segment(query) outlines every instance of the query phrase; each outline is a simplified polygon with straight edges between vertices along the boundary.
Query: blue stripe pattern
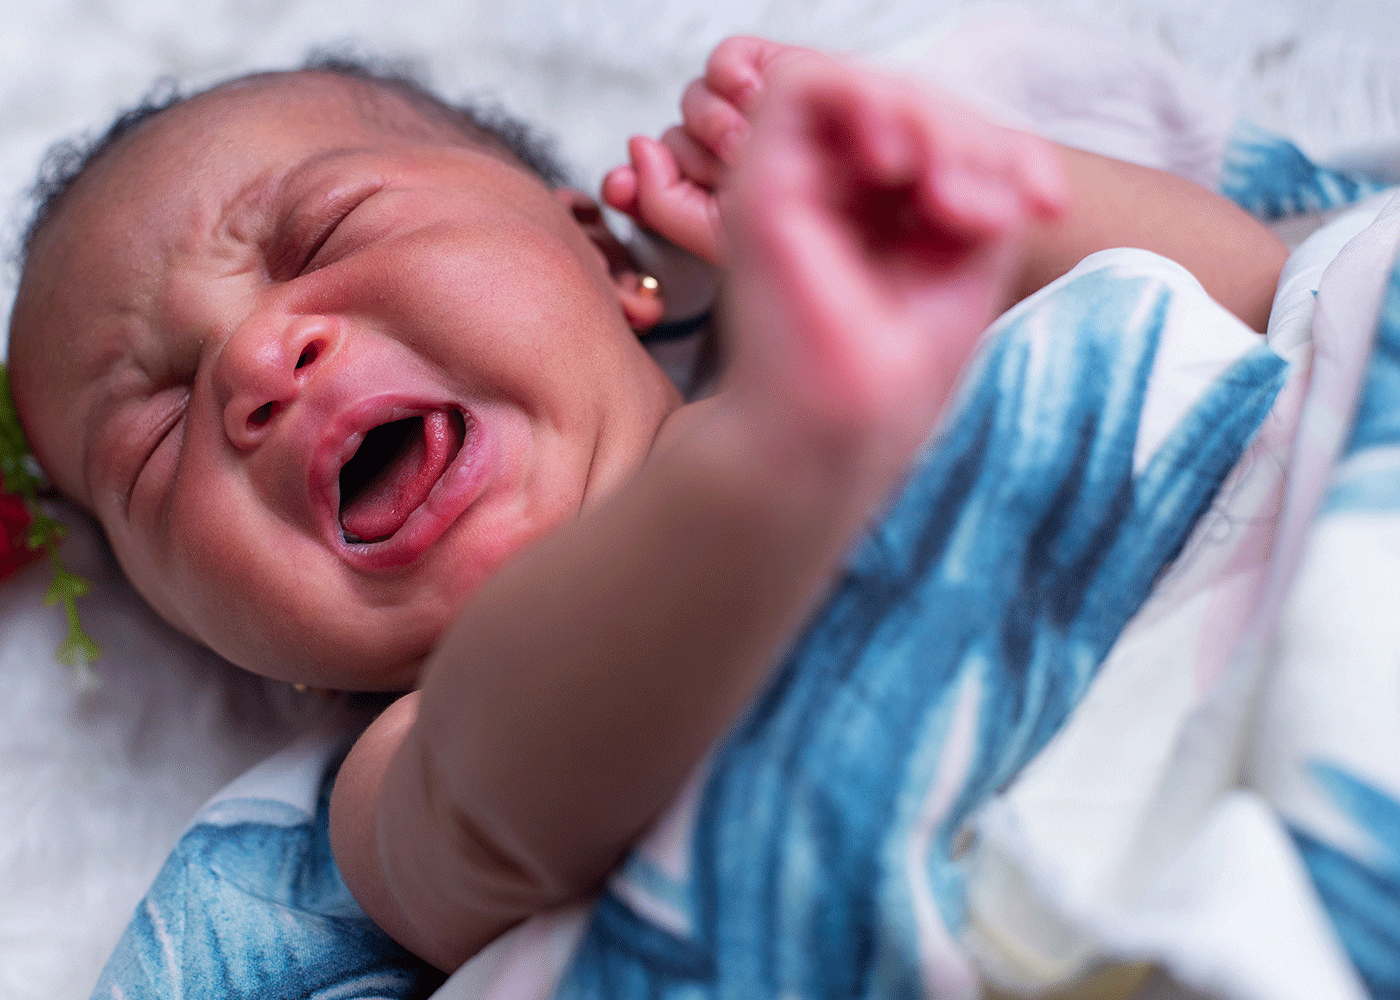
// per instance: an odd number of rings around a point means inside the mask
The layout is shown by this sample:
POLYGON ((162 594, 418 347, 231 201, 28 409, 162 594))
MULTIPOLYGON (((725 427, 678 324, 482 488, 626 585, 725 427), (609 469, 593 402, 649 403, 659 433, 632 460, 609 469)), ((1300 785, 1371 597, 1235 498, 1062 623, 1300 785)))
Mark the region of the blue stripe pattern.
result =
POLYGON ((1346 453, 1348 457, 1368 449, 1400 444, 1400 268, 1392 272, 1382 307, 1366 376, 1346 453))
POLYGON ((1392 271, 1381 310, 1375 338, 1353 425, 1336 480, 1329 491, 1325 513, 1400 511, 1400 453, 1392 450, 1400 447, 1400 267, 1392 271), (1377 456, 1391 456, 1393 461, 1376 461, 1377 456))
POLYGON ((1343 944, 1350 955, 1373 1000, 1397 1000, 1400 996, 1400 802, 1342 769, 1315 762, 1311 771, 1339 808, 1369 834, 1380 850, 1379 856, 1362 861, 1296 828, 1290 831, 1343 944))
POLYGON ((221 805, 222 822, 200 822, 182 837, 110 958, 93 994, 94 1000, 270 1000, 315 997, 324 1000, 405 1000, 426 996, 443 981, 439 973, 423 965, 366 918, 349 893, 332 858, 328 833, 331 780, 326 776, 314 817, 283 802, 267 799, 236 799, 221 805), (234 820, 240 810, 255 818, 234 820))
MULTIPOLYGON (((1373 999, 1400 1000, 1400 801, 1336 766, 1315 762, 1310 770, 1332 800, 1378 847, 1375 857, 1358 858, 1297 828, 1289 829, 1337 931, 1373 999)), ((1395 458, 1400 444, 1400 267, 1392 270, 1357 411, 1337 480, 1329 493, 1324 514, 1400 513, 1400 463, 1374 458, 1395 458)))
POLYGON ((1242 357, 1203 396, 1139 475, 1132 470, 1139 416, 1173 292, 1158 279, 1104 269, 1087 271, 1011 319, 993 342, 950 427, 924 459, 885 521, 855 549, 831 598, 786 658, 772 683, 718 753, 699 807, 692 856, 693 938, 683 939, 643 922, 617 897, 604 898, 559 995, 568 998, 907 997, 920 993, 914 881, 927 879, 947 927, 961 926, 960 882, 949 855, 960 821, 1012 778, 1065 722, 1119 633, 1171 560, 1267 413, 1285 376, 1285 364, 1262 345, 1242 357), (945 750, 955 704, 965 689, 975 693, 976 737, 953 803, 940 819, 921 871, 908 871, 908 844, 945 750))
POLYGON ((1313 163, 1294 143, 1247 120, 1238 123, 1226 149, 1221 169, 1220 191, 1259 219, 1271 221, 1293 214, 1328 210, 1352 203, 1384 189, 1386 184, 1358 174, 1340 171, 1313 163))

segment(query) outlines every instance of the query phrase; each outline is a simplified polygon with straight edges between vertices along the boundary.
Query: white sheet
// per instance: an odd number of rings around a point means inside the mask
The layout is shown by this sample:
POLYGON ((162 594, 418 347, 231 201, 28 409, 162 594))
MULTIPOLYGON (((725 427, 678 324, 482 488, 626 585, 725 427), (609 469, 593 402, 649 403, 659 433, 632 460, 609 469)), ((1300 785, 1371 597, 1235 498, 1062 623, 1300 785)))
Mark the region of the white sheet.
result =
MULTIPOLYGON (((0 238, 13 239, 22 214, 17 202, 46 146, 62 136, 102 126, 163 73, 195 85, 245 70, 289 65, 315 45, 350 40, 371 51, 420 58, 447 92, 484 91, 555 130, 580 182, 591 190, 632 132, 656 132, 673 119, 681 85, 699 69, 710 46, 726 34, 748 32, 867 52, 927 30, 949 12, 981 5, 969 0, 711 0, 662 6, 642 0, 422 0, 410 3, 373 0, 15 0, 7 6, 0 41, 0 238)), ((98 581, 97 594, 83 602, 84 622, 107 648, 98 691, 78 691, 51 655, 62 635, 57 612, 40 606, 45 570, 40 565, 0 589, 0 868, 0 998, 81 998, 172 840, 204 796, 289 736, 290 726, 273 703, 287 699, 193 649, 157 622, 124 587, 91 528, 80 522, 67 552, 70 565, 98 581)), ((1157 41, 1190 64, 1249 117, 1294 137, 1319 158, 1400 141, 1400 23, 1392 0, 1035 0, 1030 6, 1079 15, 1157 41)))

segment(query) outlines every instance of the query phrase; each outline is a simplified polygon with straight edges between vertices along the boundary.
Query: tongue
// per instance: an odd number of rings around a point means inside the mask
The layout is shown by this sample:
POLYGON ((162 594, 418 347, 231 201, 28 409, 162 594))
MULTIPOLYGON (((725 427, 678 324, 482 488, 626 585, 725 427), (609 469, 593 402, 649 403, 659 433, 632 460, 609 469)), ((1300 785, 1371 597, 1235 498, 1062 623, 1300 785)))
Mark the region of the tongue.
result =
POLYGON ((341 524, 346 534, 364 542, 378 541, 391 536, 403 526, 410 514, 422 504, 461 445, 454 423, 446 411, 423 415, 421 433, 411 434, 395 456, 341 511, 341 524))

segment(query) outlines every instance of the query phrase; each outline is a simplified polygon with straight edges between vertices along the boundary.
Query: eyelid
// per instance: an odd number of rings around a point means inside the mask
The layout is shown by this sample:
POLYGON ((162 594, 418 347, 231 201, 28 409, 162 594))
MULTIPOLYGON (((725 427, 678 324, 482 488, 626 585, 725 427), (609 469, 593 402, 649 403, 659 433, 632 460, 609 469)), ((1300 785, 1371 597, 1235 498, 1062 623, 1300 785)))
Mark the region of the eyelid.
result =
POLYGON ((386 184, 382 179, 373 178, 335 188, 316 200, 314 206, 306 211, 292 211, 268 255, 268 271, 275 279, 290 280, 317 268, 312 266, 316 258, 348 216, 386 184))
POLYGON ((177 428, 187 411, 190 392, 189 387, 179 386, 161 391, 148 401, 146 409, 148 414, 152 403, 157 404, 154 419, 143 415, 142 426, 137 434, 133 435, 131 449, 138 456, 126 480, 125 509, 129 518, 133 500, 155 454, 177 428))
POLYGON ((300 275, 316 269, 312 265, 326 244, 356 206, 352 205, 343 209, 339 209, 325 220, 308 243, 308 248, 302 252, 300 262, 294 273, 300 275))

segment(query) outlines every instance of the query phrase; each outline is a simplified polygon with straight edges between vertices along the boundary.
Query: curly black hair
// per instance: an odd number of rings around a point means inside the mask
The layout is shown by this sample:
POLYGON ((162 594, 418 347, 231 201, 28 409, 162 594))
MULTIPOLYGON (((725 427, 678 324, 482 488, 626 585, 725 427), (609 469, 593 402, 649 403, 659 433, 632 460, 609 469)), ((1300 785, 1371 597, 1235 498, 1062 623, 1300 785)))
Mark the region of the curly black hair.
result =
MULTIPOLYGON (((491 145, 516 160, 551 188, 567 185, 569 179, 550 139, 495 104, 447 101, 433 91, 412 63, 338 50, 314 51, 298 69, 330 73, 391 91, 416 109, 460 130, 466 138, 491 145)), ((137 104, 119 114, 103 133, 78 137, 58 143, 47 152, 29 196, 34 207, 21 237, 16 263, 22 269, 37 238, 51 220, 76 182, 118 143, 148 121, 194 97, 246 77, 240 75, 193 93, 184 93, 173 78, 160 78, 137 104)))

